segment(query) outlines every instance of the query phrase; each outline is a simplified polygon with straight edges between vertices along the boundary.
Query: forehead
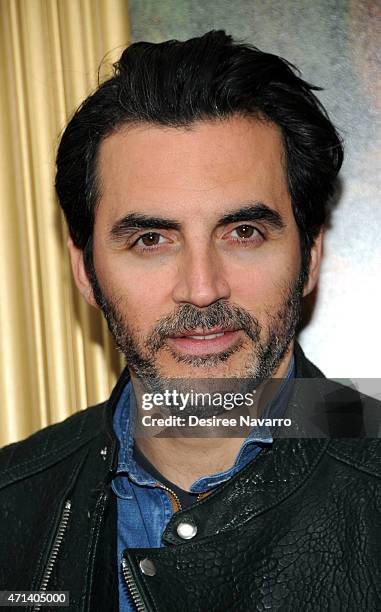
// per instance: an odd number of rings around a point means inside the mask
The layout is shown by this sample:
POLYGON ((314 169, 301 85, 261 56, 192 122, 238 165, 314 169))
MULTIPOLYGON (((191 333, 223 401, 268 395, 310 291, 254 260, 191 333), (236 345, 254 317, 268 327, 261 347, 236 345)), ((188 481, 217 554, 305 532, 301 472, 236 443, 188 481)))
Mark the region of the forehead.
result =
POLYGON ((185 220, 200 217, 211 220, 227 210, 246 202, 258 200, 281 212, 284 217, 290 216, 291 210, 284 165, 284 152, 280 130, 273 124, 263 120, 234 117, 229 119, 196 122, 188 128, 177 128, 143 124, 125 126, 105 139, 100 147, 97 170, 100 186, 100 197, 95 224, 111 224, 120 216, 129 212, 177 215, 185 220))

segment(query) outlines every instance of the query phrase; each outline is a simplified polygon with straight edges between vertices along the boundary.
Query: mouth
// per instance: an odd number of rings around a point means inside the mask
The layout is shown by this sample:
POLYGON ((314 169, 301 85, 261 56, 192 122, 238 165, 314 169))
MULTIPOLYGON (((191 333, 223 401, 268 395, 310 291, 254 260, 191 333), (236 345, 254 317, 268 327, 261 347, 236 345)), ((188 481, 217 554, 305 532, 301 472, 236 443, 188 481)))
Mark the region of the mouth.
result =
POLYGON ((208 355, 221 352, 231 348, 233 344, 239 340, 241 329, 230 329, 224 328, 198 329, 179 333, 168 338, 167 342, 170 347, 184 354, 199 355, 208 355))

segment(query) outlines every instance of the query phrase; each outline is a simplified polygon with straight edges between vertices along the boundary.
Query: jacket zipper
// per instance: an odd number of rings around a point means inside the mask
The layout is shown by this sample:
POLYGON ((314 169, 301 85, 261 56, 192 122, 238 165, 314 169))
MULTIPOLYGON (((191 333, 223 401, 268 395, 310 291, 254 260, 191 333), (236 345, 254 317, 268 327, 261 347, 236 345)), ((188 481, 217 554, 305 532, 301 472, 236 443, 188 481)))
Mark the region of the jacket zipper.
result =
MULTIPOLYGON (((123 556, 122 561, 122 573, 124 577, 127 588, 134 605, 135 605, 137 612, 146 612, 146 608, 140 594, 137 586, 134 579, 127 560, 123 556)), ((166 491, 170 496, 174 512, 182 510, 181 502, 177 495, 173 490, 157 481, 156 487, 160 488, 166 491)))
POLYGON ((137 612, 146 612, 146 608, 140 594, 133 577, 127 560, 123 556, 122 561, 122 573, 124 577, 128 590, 134 605, 135 605, 137 612))
POLYGON ((197 494, 196 502, 198 502, 202 499, 208 496, 213 492, 211 491, 208 491, 197 494))
POLYGON ((157 482, 155 486, 164 490, 168 493, 169 493, 171 499, 174 512, 180 511, 182 510, 182 506, 179 498, 175 492, 171 489, 165 485, 164 485, 159 482, 157 482))
MULTIPOLYGON (((165 485, 162 484, 158 482, 156 484, 157 487, 167 491, 172 499, 172 503, 174 511, 175 512, 180 511, 182 510, 182 506, 178 496, 177 495, 174 491, 165 485)), ((197 495, 196 502, 198 502, 202 499, 210 494, 210 490, 206 492, 200 493, 197 495)))
MULTIPOLYGON (((71 500, 66 500, 64 507, 55 537, 40 586, 39 591, 46 591, 61 545, 66 530, 70 515, 71 509, 71 500)), ((38 604, 33 608, 33 612, 38 612, 42 606, 38 604)))
MULTIPOLYGON (((146 608, 144 604, 134 579, 127 560, 123 556, 122 561, 122 571, 127 587, 129 593, 136 608, 137 612, 146 612, 146 608)), ((156 487, 163 489, 169 494, 173 505, 174 512, 181 511, 182 507, 180 500, 176 493, 171 489, 161 483, 157 482, 156 487)), ((205 496, 209 494, 209 492, 204 493, 200 493, 196 499, 197 502, 205 496)))

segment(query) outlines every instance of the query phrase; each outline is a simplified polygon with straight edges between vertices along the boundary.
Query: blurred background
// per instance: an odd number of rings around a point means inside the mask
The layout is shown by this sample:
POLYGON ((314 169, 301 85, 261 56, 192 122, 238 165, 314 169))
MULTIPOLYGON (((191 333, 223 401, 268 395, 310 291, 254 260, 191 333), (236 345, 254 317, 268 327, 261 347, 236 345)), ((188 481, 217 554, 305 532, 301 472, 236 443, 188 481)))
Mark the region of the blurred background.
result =
POLYGON ((123 365, 100 315, 82 301, 73 285, 66 249, 66 229, 54 195, 54 157, 60 133, 76 107, 112 71, 112 65, 128 43, 141 40, 158 42, 172 38, 185 39, 213 29, 224 29, 238 39, 283 56, 300 68, 304 79, 325 89, 318 94, 345 141, 346 157, 326 239, 320 286, 306 304, 304 323, 299 339, 309 358, 331 378, 381 378, 379 350, 381 343, 381 207, 379 200, 381 149, 380 145, 381 89, 380 80, 381 0, 237 0, 233 3, 217 0, 0 0, 0 390, 3 398, 0 414, 0 446, 20 439, 87 406, 106 399, 123 365))

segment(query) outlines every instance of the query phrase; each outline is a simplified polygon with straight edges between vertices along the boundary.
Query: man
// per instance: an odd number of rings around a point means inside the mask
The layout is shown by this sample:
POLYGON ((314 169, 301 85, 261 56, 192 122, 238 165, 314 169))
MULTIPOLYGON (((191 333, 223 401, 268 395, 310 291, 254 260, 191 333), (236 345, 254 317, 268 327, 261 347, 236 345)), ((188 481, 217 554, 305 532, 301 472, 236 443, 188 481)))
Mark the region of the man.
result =
MULTIPOLYGON (((377 439, 350 439, 364 435, 363 406, 327 382, 294 341, 303 298, 313 290, 318 279, 327 206, 343 156, 341 141, 312 90, 285 60, 235 42, 222 31, 184 42, 136 43, 124 51, 112 77, 82 104, 64 131, 57 156, 57 193, 70 229, 69 249, 75 281, 86 302, 101 309, 128 364, 108 402, 84 411, 2 451, 0 491, 2 557, 0 588, 69 591, 72 610, 238 611, 261 610, 379 610, 381 605, 379 540, 381 521, 380 445, 377 439), (160 430, 160 435, 136 435, 135 425, 142 417, 139 388, 164 391, 170 378, 197 381, 206 389, 216 380, 234 379, 241 388, 253 379, 262 401, 269 378, 280 383, 264 404, 266 417, 305 416, 292 435, 276 435, 273 428, 250 427, 246 435, 183 435, 179 423, 160 430), (325 383, 333 400, 321 418, 315 404, 326 407, 325 383), (303 381, 313 381, 306 394, 303 381)), ((219 415, 222 409, 207 406, 206 414, 219 415)), ((181 415, 170 404, 171 417, 181 415)))

